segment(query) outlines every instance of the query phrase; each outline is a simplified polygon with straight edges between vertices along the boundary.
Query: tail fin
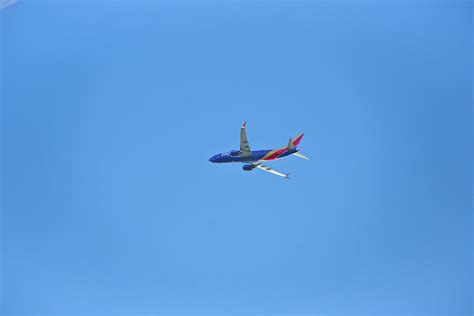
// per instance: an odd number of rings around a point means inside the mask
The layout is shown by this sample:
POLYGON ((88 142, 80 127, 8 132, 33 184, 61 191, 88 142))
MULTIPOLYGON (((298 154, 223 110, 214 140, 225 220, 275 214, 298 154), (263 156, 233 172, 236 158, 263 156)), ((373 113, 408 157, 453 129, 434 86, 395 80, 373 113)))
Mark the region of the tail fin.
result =
POLYGON ((300 158, 307 160, 308 160, 310 159, 302 154, 300 154, 302 153, 298 151, 292 154, 300 158))
MULTIPOLYGON (((300 134, 293 139, 293 141, 290 137, 288 144, 288 147, 286 147, 290 150, 294 150, 296 147, 300 142, 304 134, 305 133, 300 133, 300 134)), ((300 158, 307 160, 309 160, 310 159, 299 152, 298 150, 292 154, 300 158)))
POLYGON ((291 142, 291 147, 294 148, 299 144, 304 134, 305 133, 300 133, 299 135, 294 138, 291 142))
POLYGON ((300 134, 293 139, 293 141, 290 137, 287 148, 290 150, 293 150, 300 142, 304 134, 305 133, 300 133, 300 134))

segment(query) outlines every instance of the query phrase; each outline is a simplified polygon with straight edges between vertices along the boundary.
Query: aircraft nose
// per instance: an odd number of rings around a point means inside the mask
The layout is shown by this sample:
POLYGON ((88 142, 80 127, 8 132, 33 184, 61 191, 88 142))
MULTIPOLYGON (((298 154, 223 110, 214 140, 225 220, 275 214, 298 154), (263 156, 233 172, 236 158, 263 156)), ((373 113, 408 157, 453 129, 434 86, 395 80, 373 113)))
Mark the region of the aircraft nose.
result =
POLYGON ((217 156, 219 155, 215 155, 209 158, 209 160, 210 162, 215 163, 217 159, 217 156))

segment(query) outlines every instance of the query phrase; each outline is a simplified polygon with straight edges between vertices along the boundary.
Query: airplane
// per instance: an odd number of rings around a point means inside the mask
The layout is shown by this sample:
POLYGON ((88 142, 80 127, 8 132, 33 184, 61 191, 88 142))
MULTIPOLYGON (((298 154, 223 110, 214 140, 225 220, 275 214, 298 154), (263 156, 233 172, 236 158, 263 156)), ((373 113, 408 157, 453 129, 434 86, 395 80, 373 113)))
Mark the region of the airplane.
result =
POLYGON ((296 147, 300 142, 304 134, 305 133, 301 133, 293 139, 290 138, 287 146, 280 149, 266 150, 250 150, 246 133, 246 122, 244 122, 240 131, 240 150, 231 150, 230 152, 220 153, 213 156, 209 159, 210 162, 215 163, 220 163, 239 162, 244 163, 243 170, 246 171, 250 171, 256 168, 285 178, 289 180, 289 174, 280 173, 262 164, 263 161, 270 161, 280 159, 288 156, 293 155, 303 159, 309 160, 309 158, 300 153, 300 152, 296 147))

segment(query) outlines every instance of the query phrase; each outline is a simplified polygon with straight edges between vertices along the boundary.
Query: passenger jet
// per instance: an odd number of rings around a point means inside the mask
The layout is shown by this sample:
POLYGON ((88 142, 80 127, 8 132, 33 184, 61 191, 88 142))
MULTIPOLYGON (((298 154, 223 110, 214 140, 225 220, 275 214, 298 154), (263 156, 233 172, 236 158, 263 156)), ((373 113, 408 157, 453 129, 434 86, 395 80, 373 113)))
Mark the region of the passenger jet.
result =
POLYGON ((300 142, 304 134, 305 133, 301 133, 293 139, 290 138, 287 146, 281 149, 265 150, 250 150, 250 148, 247 140, 246 129, 246 122, 244 122, 241 128, 240 135, 240 150, 233 150, 229 152, 216 154, 209 159, 210 162, 217 163, 222 163, 237 162, 244 163, 243 170, 246 171, 250 171, 256 168, 260 169, 285 178, 289 179, 289 174, 284 174, 274 170, 262 164, 263 161, 270 161, 280 159, 292 155, 308 160, 308 158, 301 154, 299 150, 296 147, 300 142))

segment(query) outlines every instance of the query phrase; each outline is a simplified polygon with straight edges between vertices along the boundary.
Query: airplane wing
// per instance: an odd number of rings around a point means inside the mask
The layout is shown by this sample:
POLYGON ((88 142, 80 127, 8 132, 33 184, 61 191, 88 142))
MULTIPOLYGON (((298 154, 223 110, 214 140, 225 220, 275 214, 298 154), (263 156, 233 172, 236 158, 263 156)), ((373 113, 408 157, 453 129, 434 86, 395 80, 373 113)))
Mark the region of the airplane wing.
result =
POLYGON ((289 174, 284 174, 274 170, 262 164, 258 164, 257 166, 256 164, 256 168, 263 170, 276 175, 283 177, 287 179, 289 179, 289 174))
POLYGON ((241 156, 249 156, 251 155, 251 151, 247 140, 246 129, 246 122, 244 122, 241 128, 240 135, 240 148, 241 156))

